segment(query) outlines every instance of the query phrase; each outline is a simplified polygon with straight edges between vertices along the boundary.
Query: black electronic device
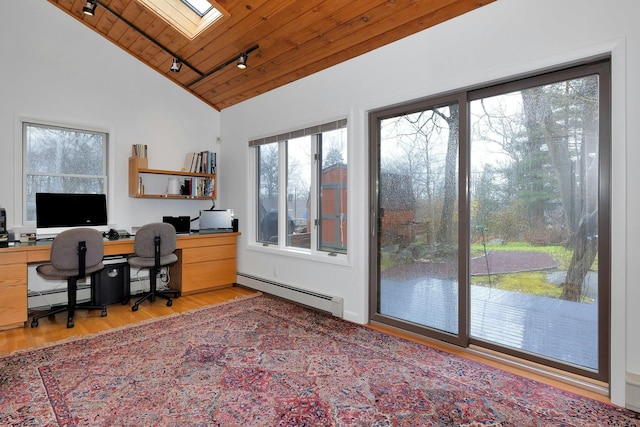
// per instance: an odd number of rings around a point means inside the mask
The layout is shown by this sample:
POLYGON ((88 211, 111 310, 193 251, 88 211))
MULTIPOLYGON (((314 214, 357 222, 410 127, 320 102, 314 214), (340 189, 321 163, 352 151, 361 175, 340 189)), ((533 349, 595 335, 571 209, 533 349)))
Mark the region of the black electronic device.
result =
POLYGON ((109 238, 107 239, 110 240, 116 240, 120 238, 120 236, 119 232, 114 229, 110 229, 107 233, 104 233, 105 237, 109 238))
POLYGON ((7 230, 6 211, 4 208, 0 208, 0 233, 6 233, 7 230))
POLYGON ((130 298, 130 268, 125 258, 115 257, 105 257, 104 262, 105 267, 104 269, 92 274, 92 281, 94 288, 93 296, 97 305, 105 305, 117 303, 126 304, 130 298))
POLYGON ((176 217, 170 216, 163 216, 163 222, 173 225, 176 230, 176 234, 188 234, 190 231, 190 216, 180 216, 176 217))
POLYGON ((36 193, 36 232, 39 238, 46 236, 54 236, 67 229, 75 227, 87 227, 96 229, 102 232, 108 232, 106 194, 43 193, 36 193))

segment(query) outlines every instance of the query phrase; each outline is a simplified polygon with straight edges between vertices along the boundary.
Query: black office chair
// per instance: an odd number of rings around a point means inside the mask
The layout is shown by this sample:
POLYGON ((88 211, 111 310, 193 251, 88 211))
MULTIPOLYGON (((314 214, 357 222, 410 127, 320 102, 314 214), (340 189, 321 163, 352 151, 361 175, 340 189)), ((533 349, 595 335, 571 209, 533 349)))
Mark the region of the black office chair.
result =
POLYGON ((153 223, 142 226, 136 233, 134 243, 134 249, 135 255, 128 258, 129 266, 137 268, 150 268, 150 290, 137 300, 132 307, 132 311, 137 311, 140 303, 148 299, 153 302, 156 296, 167 299, 167 306, 172 306, 173 302, 172 298, 178 298, 178 291, 174 290, 159 291, 156 289, 157 275, 162 267, 175 263, 178 259, 177 255, 174 253, 176 248, 176 231, 173 225, 166 223, 153 223))
POLYGON ((48 312, 32 317, 31 328, 38 327, 38 319, 51 316, 64 311, 68 311, 67 328, 74 327, 73 317, 76 309, 101 310, 101 317, 105 317, 108 313, 105 305, 94 305, 93 301, 77 304, 77 281, 92 273, 103 269, 104 244, 102 235, 99 231, 88 228, 75 228, 61 232, 55 237, 52 243, 50 257, 50 263, 38 266, 36 270, 40 275, 50 279, 67 279, 68 305, 52 307, 48 312))

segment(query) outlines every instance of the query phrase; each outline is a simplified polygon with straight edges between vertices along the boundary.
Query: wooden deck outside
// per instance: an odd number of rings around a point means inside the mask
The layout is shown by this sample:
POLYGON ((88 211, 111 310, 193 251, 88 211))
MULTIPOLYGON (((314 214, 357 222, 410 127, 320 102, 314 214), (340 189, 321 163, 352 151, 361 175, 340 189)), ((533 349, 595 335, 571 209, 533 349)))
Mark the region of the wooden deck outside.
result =
MULTIPOLYGON (((597 343, 598 326, 597 299, 590 304, 573 302, 471 285, 471 337, 487 341, 591 369, 596 369, 598 352, 597 343)), ((400 280, 386 278, 381 280, 381 313, 390 316, 444 331, 455 333, 457 329, 457 283, 450 280, 423 278, 400 280)))

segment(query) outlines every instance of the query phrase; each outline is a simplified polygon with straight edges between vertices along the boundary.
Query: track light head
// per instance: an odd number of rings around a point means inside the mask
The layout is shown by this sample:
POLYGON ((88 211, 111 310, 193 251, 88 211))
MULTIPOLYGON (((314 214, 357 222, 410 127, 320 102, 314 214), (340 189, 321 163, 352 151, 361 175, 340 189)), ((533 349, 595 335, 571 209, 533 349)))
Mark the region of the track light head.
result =
POLYGON ((175 73, 179 72, 182 66, 182 63, 178 58, 174 57, 173 60, 172 64, 170 68, 170 71, 175 73))
POLYGON ((247 65, 248 56, 246 53, 242 53, 238 58, 237 63, 237 67, 241 69, 246 69, 247 65))
POLYGON ((82 10, 84 14, 88 15, 89 16, 94 16, 96 5, 96 4, 95 0, 87 0, 86 4, 85 5, 82 10))

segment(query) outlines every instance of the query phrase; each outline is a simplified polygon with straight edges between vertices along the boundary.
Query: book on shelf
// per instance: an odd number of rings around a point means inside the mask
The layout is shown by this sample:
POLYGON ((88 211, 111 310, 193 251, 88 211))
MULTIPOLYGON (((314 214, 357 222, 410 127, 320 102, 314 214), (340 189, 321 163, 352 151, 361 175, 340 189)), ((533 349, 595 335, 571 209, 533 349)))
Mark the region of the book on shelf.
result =
POLYGON ((147 145, 145 144, 133 144, 132 147, 132 156, 138 158, 147 158, 147 145))
POLYGON ((184 182, 182 188, 182 195, 186 195, 194 197, 215 197, 214 190, 214 182, 213 178, 203 177, 189 177, 184 179, 184 182))
POLYGON ((214 178, 207 178, 205 182, 204 193, 204 195, 208 197, 215 198, 214 187, 214 178))
POLYGON ((204 151, 200 152, 190 152, 185 155, 185 159, 183 167, 183 170, 187 172, 197 173, 214 174, 216 173, 216 153, 209 151, 204 151))
POLYGON ((184 165, 183 166, 183 171, 188 172, 192 171, 191 170, 191 161, 192 163, 194 153, 192 152, 190 152, 185 155, 184 165))
POLYGON ((217 153, 213 152, 211 152, 211 155, 209 163, 210 173, 214 174, 218 171, 216 171, 217 153))

